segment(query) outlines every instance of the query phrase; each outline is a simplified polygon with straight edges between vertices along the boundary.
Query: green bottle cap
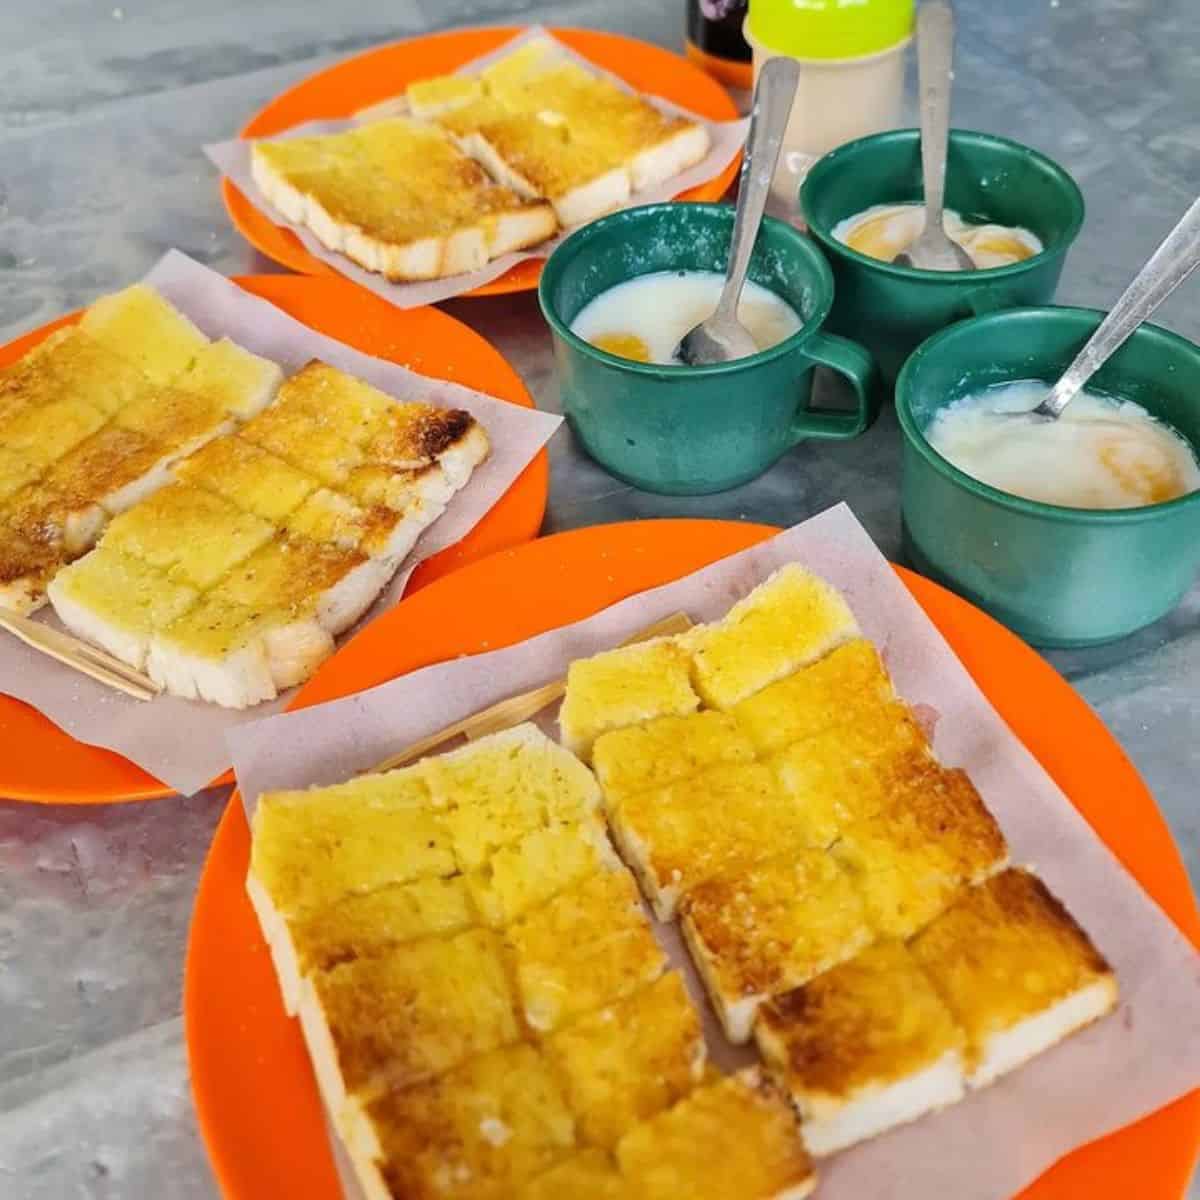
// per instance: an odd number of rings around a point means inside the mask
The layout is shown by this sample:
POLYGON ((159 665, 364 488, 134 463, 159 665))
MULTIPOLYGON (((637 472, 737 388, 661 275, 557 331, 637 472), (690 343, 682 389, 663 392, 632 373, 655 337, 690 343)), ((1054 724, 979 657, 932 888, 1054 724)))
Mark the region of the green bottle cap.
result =
POLYGON ((769 51, 802 59, 845 59, 869 56, 889 49, 911 36, 914 24, 914 0, 751 0, 746 25, 748 37, 769 51))

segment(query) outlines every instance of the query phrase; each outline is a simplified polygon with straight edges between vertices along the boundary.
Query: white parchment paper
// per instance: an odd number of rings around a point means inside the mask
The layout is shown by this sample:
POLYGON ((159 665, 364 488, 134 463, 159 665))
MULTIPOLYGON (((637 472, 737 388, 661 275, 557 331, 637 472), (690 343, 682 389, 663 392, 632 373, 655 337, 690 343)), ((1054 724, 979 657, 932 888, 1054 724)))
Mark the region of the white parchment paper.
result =
MULTIPOLYGON (((362 620, 367 622, 398 600, 413 569, 423 560, 462 539, 492 507, 560 425, 561 417, 517 406, 451 382, 431 379, 400 365, 370 356, 317 332, 178 251, 170 251, 145 278, 211 337, 227 336, 253 352, 279 363, 289 375, 316 356, 365 380, 396 397, 469 410, 487 430, 493 452, 439 519, 424 533, 390 584, 362 620)), ((221 774, 229 764, 224 734, 235 725, 281 709, 291 693, 244 712, 163 695, 147 703, 128 698, 25 646, 12 636, 0 636, 0 691, 29 703, 78 740, 117 751, 177 791, 190 794, 221 774)), ((48 605, 38 617, 56 624, 48 605)))
MULTIPOLYGON (((255 139, 237 139, 204 147, 207 156, 269 220, 290 230, 299 238, 308 253, 397 306, 405 308, 440 302, 493 281, 519 262, 529 258, 545 258, 569 234, 570 230, 529 250, 501 255, 479 270, 427 282, 391 283, 380 274, 363 269, 345 256, 326 249, 307 228, 290 222, 266 200, 253 181, 251 170, 251 148, 255 139)), ((713 122, 649 93, 643 98, 666 113, 698 121, 708 128, 711 139, 709 153, 699 163, 657 187, 635 192, 627 207, 666 200, 719 175, 735 157, 744 143, 748 121, 713 122)), ((273 136, 271 140, 338 133, 357 125, 354 119, 308 121, 273 136)), ((541 26, 525 30, 498 49, 459 68, 458 73, 473 74, 536 36, 551 36, 541 26)), ((626 83, 560 43, 565 54, 595 73, 607 77, 627 92, 634 91, 626 83)), ((401 92, 405 81, 398 81, 397 92, 401 92)))
MULTIPOLYGON (((819 1196, 833 1200, 1007 1200, 1071 1149, 1136 1120, 1200 1084, 1200 955, 1125 870, 990 705, 850 512, 843 504, 773 538, 673 583, 629 598, 582 622, 498 651, 435 665, 344 700, 238 727, 229 736, 239 781, 251 804, 261 790, 333 782, 370 767, 401 747, 495 701, 562 675, 571 659, 614 646, 646 624, 682 609, 697 620, 713 619, 785 561, 799 561, 844 591, 866 635, 880 648, 901 695, 933 710, 935 747, 945 764, 966 767, 1010 840, 1014 862, 1032 865, 1092 936, 1118 972, 1122 1000, 1118 1011, 963 1103, 822 1162, 819 1196)), ((728 1065, 745 1051, 729 1052, 710 1018, 706 1026, 714 1059, 728 1065)), ((673 938, 666 945, 677 965, 687 963, 673 938)), ((689 987, 700 993, 689 967, 689 987)))

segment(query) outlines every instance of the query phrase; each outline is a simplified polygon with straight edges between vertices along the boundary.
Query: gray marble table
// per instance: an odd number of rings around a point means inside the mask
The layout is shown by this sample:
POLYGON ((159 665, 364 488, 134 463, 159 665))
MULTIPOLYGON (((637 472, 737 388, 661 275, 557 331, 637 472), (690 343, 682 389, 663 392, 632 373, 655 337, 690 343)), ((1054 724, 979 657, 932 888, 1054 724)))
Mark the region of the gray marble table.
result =
MULTIPOLYGON (((231 135, 251 112, 284 87, 338 57, 385 40, 455 25, 516 20, 615 28, 678 49, 682 38, 682 0, 572 0, 549 4, 518 0, 254 0, 0 0, 0 341, 138 277, 171 245, 227 273, 272 270, 230 228, 199 145, 231 135)), ((224 791, 137 805, 79 809, 0 802, 0 1196, 17 1200, 209 1198, 217 1191, 194 1123, 181 1036, 180 979, 190 908, 205 850, 227 797, 224 791)), ((1090 217, 1063 275, 1063 301, 1100 305, 1110 300, 1200 188, 1200 7, 1192 0, 961 0, 955 124, 1018 136, 1064 162, 1085 189, 1090 217)), ((581 456, 567 433, 556 438, 546 531, 639 517, 697 515, 788 524, 845 497, 887 553, 898 549, 897 429, 887 413, 865 438, 851 444, 802 447, 753 484, 721 496, 687 500, 658 498, 623 486, 581 456)), ((1155 792, 1196 881, 1200 880, 1200 594, 1197 587, 1173 615, 1122 644, 1051 656, 1117 735, 1155 792)), ((449 304, 449 309, 493 340, 521 372, 542 407, 559 408, 548 344, 532 295, 449 304)), ((1200 285, 1193 283, 1164 309, 1163 323, 1200 340, 1200 285)))

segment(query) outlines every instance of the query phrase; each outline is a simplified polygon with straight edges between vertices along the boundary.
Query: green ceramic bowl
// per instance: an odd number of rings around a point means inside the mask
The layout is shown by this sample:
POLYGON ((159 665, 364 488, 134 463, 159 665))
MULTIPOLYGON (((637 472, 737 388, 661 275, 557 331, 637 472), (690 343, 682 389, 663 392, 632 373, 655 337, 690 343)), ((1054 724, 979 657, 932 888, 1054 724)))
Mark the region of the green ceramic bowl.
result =
MULTIPOLYGON (((981 606, 1035 645, 1066 647, 1108 642, 1137 630, 1167 613, 1190 587, 1200 566, 1200 491, 1154 506, 1105 511, 1077 509, 1030 501, 985 485, 955 468, 932 448, 923 433, 937 410, 973 389, 1026 378, 1054 382, 1104 316, 1093 309, 1045 307, 997 313, 957 324, 925 342, 907 361, 896 384, 896 407, 903 434, 902 506, 905 552, 913 565, 981 606)), ((1138 403, 1173 428, 1200 451, 1200 347, 1162 328, 1148 325, 1140 328, 1091 381, 1088 388, 1138 403)))
POLYGON ((800 191, 800 207, 805 220, 832 264, 836 292, 828 323, 831 331, 859 339, 875 354, 886 381, 893 382, 907 356, 927 337, 955 321, 999 309, 1047 303, 1053 296, 1068 250, 1083 223, 1084 203, 1079 188, 1063 168, 1033 149, 1001 137, 960 130, 951 130, 946 171, 946 205, 966 218, 1028 228, 1042 240, 1044 251, 1018 264, 984 270, 948 273, 899 266, 863 255, 834 238, 832 230, 842 221, 874 205, 923 200, 919 132, 910 128, 868 136, 835 149, 812 166, 800 191))
POLYGON ((864 431, 876 417, 880 398, 877 372, 863 347, 821 331, 833 299, 833 284, 828 264, 808 239, 786 224, 768 218, 760 231, 748 277, 777 293, 803 316, 802 329, 773 347, 743 359, 705 367, 667 366, 633 361, 597 349, 570 331, 570 325, 586 304, 609 287, 647 273, 677 270, 725 271, 733 214, 729 205, 666 203, 627 209, 588 224, 565 240, 546 261, 539 287, 539 302, 552 331, 564 412, 586 451, 616 476, 647 490, 670 494, 704 494, 731 488, 759 475, 791 447, 808 438, 850 438, 864 431), (815 410, 811 407, 812 369, 821 363, 846 376, 856 397, 852 411, 815 410))

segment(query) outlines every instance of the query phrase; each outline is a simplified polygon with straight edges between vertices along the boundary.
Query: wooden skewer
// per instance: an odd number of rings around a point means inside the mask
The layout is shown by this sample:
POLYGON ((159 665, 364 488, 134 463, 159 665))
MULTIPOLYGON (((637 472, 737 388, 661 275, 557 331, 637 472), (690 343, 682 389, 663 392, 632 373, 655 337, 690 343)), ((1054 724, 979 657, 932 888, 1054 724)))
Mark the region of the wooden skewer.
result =
MULTIPOLYGON (((531 718, 563 696, 566 686, 566 678, 559 678, 531 690, 498 702, 479 712, 458 721, 414 743, 379 763, 373 771, 386 771, 403 765, 423 756, 448 741, 460 736, 473 740, 509 728, 531 718)), ((693 625, 686 613, 677 612, 643 629, 620 645, 625 646, 659 637, 671 636, 683 632, 693 625)))
POLYGON ((97 681, 139 700, 151 700, 161 691, 150 678, 102 650, 79 639, 15 613, 0 609, 0 625, 29 646, 97 681))

